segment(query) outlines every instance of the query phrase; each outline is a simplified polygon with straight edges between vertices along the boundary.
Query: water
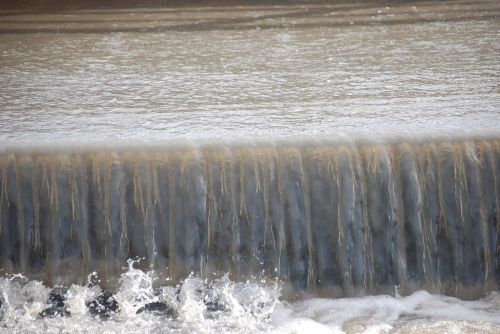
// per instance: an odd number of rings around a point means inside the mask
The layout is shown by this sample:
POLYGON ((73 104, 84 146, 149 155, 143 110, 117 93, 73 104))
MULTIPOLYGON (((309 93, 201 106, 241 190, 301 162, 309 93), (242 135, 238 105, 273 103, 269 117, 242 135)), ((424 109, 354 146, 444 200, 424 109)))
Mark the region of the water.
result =
POLYGON ((0 139, 5 143, 82 142, 139 141, 194 141, 312 136, 333 137, 414 135, 498 135, 500 115, 499 73, 500 69, 500 34, 499 7, 497 2, 455 3, 448 6, 438 3, 396 4, 389 8, 364 3, 339 6, 240 7, 216 10, 110 11, 27 16, 19 15, 3 16, 0 21, 0 34, 0 109, 0 139))
POLYGON ((191 276, 176 286, 153 287, 153 272, 145 273, 132 267, 133 262, 129 261, 129 268, 121 277, 115 296, 121 310, 105 320, 89 314, 87 304, 102 292, 98 285, 72 286, 65 292, 65 308, 71 315, 67 317, 40 318, 39 313, 51 306, 47 301, 50 289, 37 281, 28 281, 22 277, 1 278, 0 284, 3 294, 2 325, 0 333, 87 333, 91 332, 112 333, 300 333, 306 331, 313 331, 320 333, 498 333, 500 329, 500 296, 496 291, 477 301, 462 301, 456 298, 432 295, 424 291, 418 291, 406 297, 376 296, 346 299, 330 299, 310 298, 289 302, 280 300, 281 289, 279 283, 266 281, 235 283, 225 277, 210 281, 191 276), (137 313, 146 303, 163 301, 174 307, 175 316, 150 314, 146 312, 137 313), (213 308, 213 301, 217 301, 218 309, 213 308))
POLYGON ((500 5, 493 1, 454 1, 445 3, 427 2, 379 4, 359 3, 203 8, 69 11, 45 14, 0 11, 0 262, 0 333, 55 333, 193 333, 304 333, 500 333, 498 230, 500 102, 500 5), (112 292, 120 311, 106 319, 92 315, 88 305, 104 291, 112 292), (41 318, 38 314, 50 308, 49 294, 54 286, 62 290, 67 317, 41 318), (175 315, 137 312, 147 304, 163 302, 175 315), (129 257, 144 258, 132 267, 129 257))
POLYGON ((5 272, 18 273, 53 284, 83 283, 89 272, 97 272, 107 286, 113 288, 127 258, 145 257, 141 269, 155 271, 160 279, 181 280, 191 273, 211 278, 211 274, 231 272, 231 279, 241 280, 258 273, 288 282, 292 289, 310 291, 321 296, 355 296, 378 293, 393 293, 396 285, 404 295, 422 289, 463 298, 476 298, 497 288, 500 276, 499 213, 500 184, 498 180, 500 141, 491 139, 474 141, 424 141, 383 143, 322 141, 269 143, 253 145, 156 146, 107 150, 49 150, 17 151, 0 154, 0 263, 5 272))

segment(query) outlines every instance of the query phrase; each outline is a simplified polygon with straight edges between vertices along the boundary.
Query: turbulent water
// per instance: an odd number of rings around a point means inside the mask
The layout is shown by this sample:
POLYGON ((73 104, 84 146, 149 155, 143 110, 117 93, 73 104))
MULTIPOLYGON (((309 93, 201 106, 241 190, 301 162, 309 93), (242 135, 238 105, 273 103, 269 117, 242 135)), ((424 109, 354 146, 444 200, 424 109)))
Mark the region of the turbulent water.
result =
POLYGON ((0 333, 306 333, 500 333, 500 225, 499 221, 500 125, 500 7, 497 1, 392 2, 385 6, 372 2, 298 4, 254 6, 61 11, 48 14, 0 10, 0 333))
POLYGON ((309 298, 291 302, 280 301, 280 283, 261 280, 239 283, 232 282, 226 276, 210 281, 191 276, 176 286, 153 287, 153 272, 145 273, 132 267, 133 262, 129 260, 129 268, 122 276, 114 297, 119 304, 119 311, 104 319, 89 314, 88 304, 102 292, 98 284, 89 284, 85 286, 73 285, 65 291, 65 309, 70 315, 43 318, 39 315, 51 305, 48 299, 51 289, 36 281, 28 281, 21 276, 0 279, 0 287, 3 292, 2 322, 0 332, 11 333, 125 333, 300 333, 313 331, 319 333, 498 333, 500 329, 500 296, 496 291, 477 301, 462 301, 456 298, 432 295, 424 291, 418 291, 406 297, 377 296, 346 299, 331 299, 309 298), (172 315, 139 311, 145 304, 163 301, 172 307, 172 315))

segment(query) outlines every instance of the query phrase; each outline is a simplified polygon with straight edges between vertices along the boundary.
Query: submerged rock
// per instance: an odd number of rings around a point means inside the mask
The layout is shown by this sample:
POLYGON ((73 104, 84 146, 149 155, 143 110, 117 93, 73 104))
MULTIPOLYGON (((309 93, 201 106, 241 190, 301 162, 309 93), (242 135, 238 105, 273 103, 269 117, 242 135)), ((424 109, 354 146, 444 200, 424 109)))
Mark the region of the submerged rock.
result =
POLYGON ((110 317, 114 313, 119 312, 119 307, 118 303, 111 293, 105 292, 97 296, 97 298, 87 304, 90 314, 94 316, 97 316, 102 319, 106 319, 110 317))
POLYGON ((226 306, 220 302, 218 301, 205 301, 206 309, 204 312, 204 317, 210 319, 217 318, 219 315, 231 313, 231 309, 226 306))
POLYGON ((154 302, 146 304, 144 306, 139 309, 136 313, 139 314, 144 312, 159 316, 167 316, 173 318, 177 317, 177 313, 174 308, 170 307, 170 306, 163 302, 154 302))
POLYGON ((72 314, 65 308, 60 308, 53 306, 50 307, 44 310, 38 314, 39 318, 44 318, 48 317, 52 318, 58 316, 62 317, 69 316, 72 314))
POLYGON ((65 302, 67 299, 64 294, 66 292, 62 289, 56 288, 49 293, 48 302, 51 306, 45 309, 38 314, 38 318, 53 317, 59 316, 62 317, 72 315, 67 309, 65 302))
POLYGON ((212 312, 228 312, 232 311, 223 304, 217 301, 210 301, 205 303, 207 311, 212 312))

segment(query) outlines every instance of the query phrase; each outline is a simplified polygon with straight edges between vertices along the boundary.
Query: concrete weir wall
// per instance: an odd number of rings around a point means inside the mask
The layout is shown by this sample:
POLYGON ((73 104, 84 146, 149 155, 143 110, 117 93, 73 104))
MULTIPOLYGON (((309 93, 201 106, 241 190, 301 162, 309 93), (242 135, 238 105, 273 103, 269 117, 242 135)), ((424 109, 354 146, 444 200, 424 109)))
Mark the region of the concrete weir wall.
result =
POLYGON ((21 272, 32 279, 39 279, 51 284, 85 283, 89 273, 96 271, 104 284, 113 287, 129 258, 145 258, 138 266, 145 270, 153 270, 159 280, 179 281, 191 273, 204 276, 229 272, 235 280, 254 276, 279 277, 294 290, 332 296, 347 296, 393 292, 396 286, 403 295, 419 288, 470 299, 500 286, 500 242, 499 202, 500 140, 455 141, 369 143, 286 142, 251 145, 211 145, 196 147, 161 147, 138 149, 6 151, 0 155, 0 265, 4 274, 21 272))

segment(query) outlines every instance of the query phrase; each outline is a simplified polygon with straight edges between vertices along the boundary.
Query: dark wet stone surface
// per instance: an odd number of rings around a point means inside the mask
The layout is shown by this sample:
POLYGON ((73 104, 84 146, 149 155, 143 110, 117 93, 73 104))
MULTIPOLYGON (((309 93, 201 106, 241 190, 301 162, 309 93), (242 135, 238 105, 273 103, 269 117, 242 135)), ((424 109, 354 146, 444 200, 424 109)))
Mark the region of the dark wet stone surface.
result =
POLYGON ((228 312, 232 311, 223 304, 217 301, 208 301, 210 302, 205 302, 205 304, 207 307, 207 311, 212 312, 228 312))
POLYGON ((203 314, 204 314, 204 317, 209 319, 216 318, 221 315, 231 313, 231 309, 219 301, 205 301, 206 309, 203 314))
POLYGON ((45 309, 38 314, 38 318, 54 317, 61 316, 59 317, 69 316, 72 314, 67 310, 67 308, 65 304, 66 298, 64 294, 66 292, 62 289, 56 288, 49 293, 48 302, 51 306, 45 309))
POLYGON ((163 302, 154 302, 146 304, 137 311, 137 315, 144 312, 159 316, 166 316, 174 318, 177 317, 177 313, 174 308, 170 307, 170 306, 163 302))
POLYGON ((108 292, 104 292, 98 296, 94 300, 87 304, 90 314, 94 316, 97 316, 102 319, 106 319, 110 317, 114 313, 119 312, 119 307, 118 303, 112 294, 108 292))
POLYGON ((69 311, 65 308, 61 308, 54 306, 52 306, 48 308, 39 313, 39 318, 54 317, 60 316, 61 317, 69 316, 71 315, 69 311))

